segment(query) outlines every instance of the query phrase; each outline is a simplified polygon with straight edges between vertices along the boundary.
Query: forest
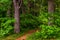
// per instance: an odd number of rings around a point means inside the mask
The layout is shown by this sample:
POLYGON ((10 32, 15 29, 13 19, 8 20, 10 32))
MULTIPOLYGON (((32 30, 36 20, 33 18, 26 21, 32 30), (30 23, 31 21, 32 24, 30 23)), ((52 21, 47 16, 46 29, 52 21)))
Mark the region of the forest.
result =
POLYGON ((60 0, 0 0, 0 40, 60 40, 60 0))

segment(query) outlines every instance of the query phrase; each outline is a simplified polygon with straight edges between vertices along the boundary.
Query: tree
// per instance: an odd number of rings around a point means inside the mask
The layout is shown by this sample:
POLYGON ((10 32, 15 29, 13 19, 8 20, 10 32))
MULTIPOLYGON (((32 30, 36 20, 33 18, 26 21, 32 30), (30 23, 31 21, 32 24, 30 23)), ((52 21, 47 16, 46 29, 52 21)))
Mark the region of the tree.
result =
POLYGON ((51 22, 53 19, 54 7, 54 0, 48 0, 48 12, 50 16, 48 19, 49 20, 48 25, 52 25, 52 22, 51 22))
POLYGON ((19 23, 20 19, 19 14, 20 16, 19 11, 19 4, 17 0, 13 0, 14 6, 14 17, 16 21, 14 24, 14 31, 15 33, 19 33, 20 31, 20 21, 19 23))

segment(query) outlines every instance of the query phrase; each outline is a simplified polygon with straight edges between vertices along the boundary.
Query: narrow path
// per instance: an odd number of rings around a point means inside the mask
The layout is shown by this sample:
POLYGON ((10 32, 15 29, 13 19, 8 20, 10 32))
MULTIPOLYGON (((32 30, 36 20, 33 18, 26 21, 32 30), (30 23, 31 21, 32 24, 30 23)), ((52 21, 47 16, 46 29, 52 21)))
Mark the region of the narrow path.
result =
POLYGON ((25 39, 29 36, 27 35, 30 35, 35 32, 39 30, 31 30, 29 31, 22 36, 16 39, 17 40, 27 40, 25 39))

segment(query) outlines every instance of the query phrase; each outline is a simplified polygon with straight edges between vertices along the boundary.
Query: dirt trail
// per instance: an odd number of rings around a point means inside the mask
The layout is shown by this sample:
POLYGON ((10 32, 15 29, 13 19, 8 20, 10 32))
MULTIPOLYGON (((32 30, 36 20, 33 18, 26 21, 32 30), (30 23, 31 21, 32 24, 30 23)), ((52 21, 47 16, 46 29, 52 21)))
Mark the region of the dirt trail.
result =
POLYGON ((25 39, 29 36, 27 35, 30 35, 35 32, 39 30, 30 30, 30 31, 26 33, 22 36, 16 39, 17 40, 27 40, 25 39))

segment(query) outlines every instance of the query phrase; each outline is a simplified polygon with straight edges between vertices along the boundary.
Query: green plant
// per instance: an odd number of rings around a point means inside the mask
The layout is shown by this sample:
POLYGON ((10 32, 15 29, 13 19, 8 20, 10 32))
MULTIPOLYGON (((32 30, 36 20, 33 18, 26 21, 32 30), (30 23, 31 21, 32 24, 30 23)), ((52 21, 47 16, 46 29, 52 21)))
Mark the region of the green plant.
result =
POLYGON ((23 30, 27 28, 36 28, 40 23, 38 19, 38 17, 34 16, 31 14, 21 14, 20 19, 21 30, 23 30))
POLYGON ((57 12, 53 14, 55 15, 53 16, 54 18, 54 24, 60 27, 60 13, 57 12), (58 14, 57 15, 57 13, 58 13, 58 14))
POLYGON ((41 25, 41 29, 42 29, 40 32, 41 39, 42 38, 57 38, 58 36, 59 31, 60 33, 60 28, 56 26, 51 26, 41 25))
POLYGON ((3 35, 7 35, 12 32, 13 26, 12 24, 14 23, 14 19, 4 18, 0 18, 1 25, 0 28, 0 37, 5 36, 3 35))
POLYGON ((48 22, 48 13, 44 12, 41 12, 39 16, 38 17, 38 21, 39 19, 41 24, 46 24, 47 26, 48 22))
POLYGON ((52 39, 60 37, 60 27, 53 26, 41 25, 40 27, 40 31, 39 31, 35 33, 30 36, 29 36, 28 40, 35 40, 40 39, 38 40, 43 39, 49 39, 54 38, 52 39))

